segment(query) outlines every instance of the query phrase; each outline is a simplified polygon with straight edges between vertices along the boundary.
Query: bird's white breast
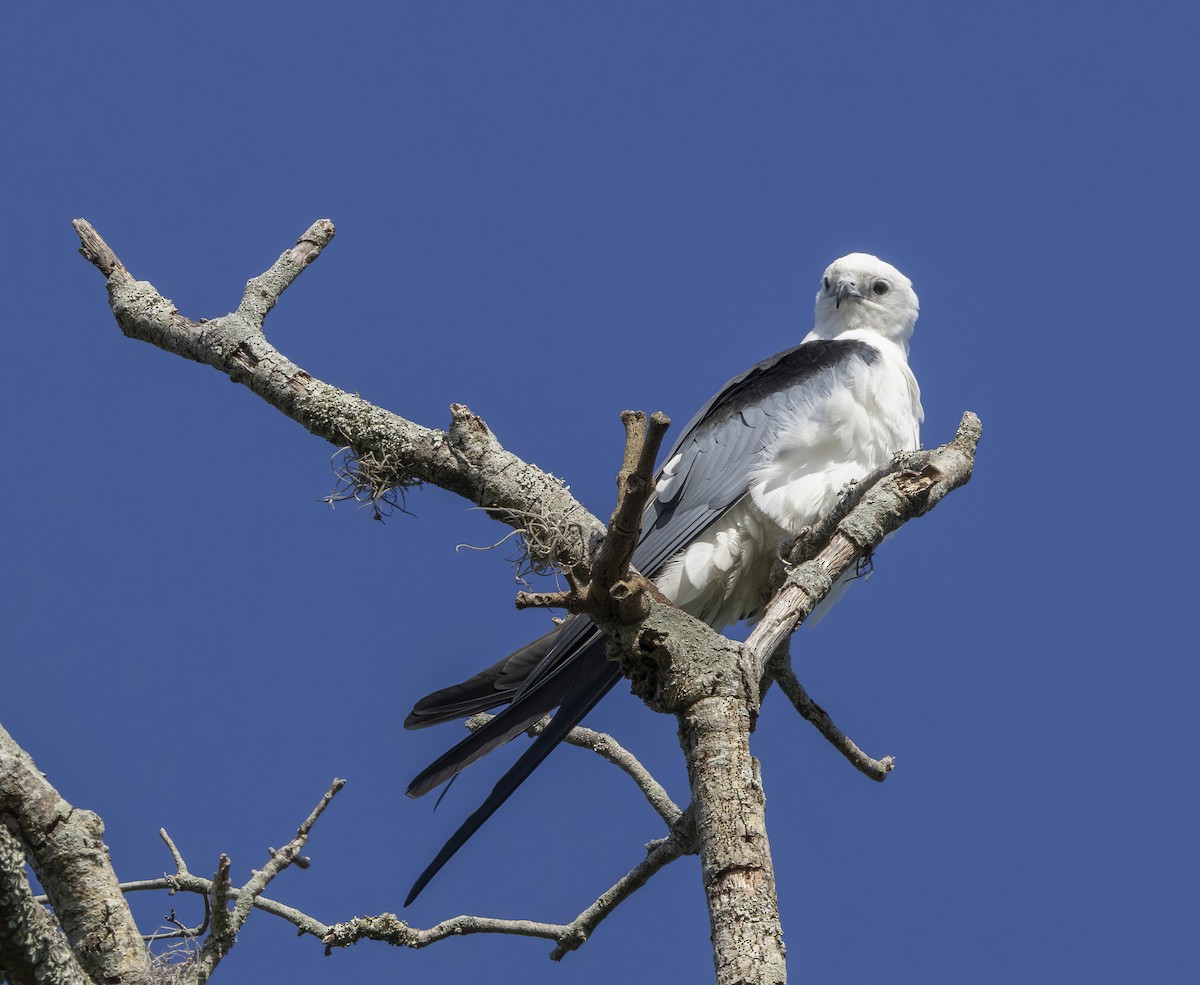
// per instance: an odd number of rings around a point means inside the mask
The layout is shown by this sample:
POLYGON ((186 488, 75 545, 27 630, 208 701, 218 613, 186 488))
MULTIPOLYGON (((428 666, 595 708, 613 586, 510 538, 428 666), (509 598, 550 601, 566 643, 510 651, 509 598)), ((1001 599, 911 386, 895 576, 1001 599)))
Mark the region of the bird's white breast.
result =
POLYGON ((852 359, 817 386, 804 387, 779 418, 750 468, 748 494, 678 553, 655 580, 662 591, 685 610, 717 628, 755 616, 763 603, 761 595, 778 543, 796 534, 834 505, 841 489, 890 459, 895 452, 919 448, 919 425, 923 418, 918 387, 901 348, 876 336, 863 339, 879 351, 880 359, 852 359))
POLYGON ((830 379, 828 387, 807 389, 802 398, 792 404, 751 470, 750 496, 756 508, 793 536, 830 508, 844 484, 858 479, 890 459, 895 452, 919 448, 919 426, 923 417, 918 386, 900 348, 877 338, 866 338, 881 355, 873 363, 854 358, 830 379))

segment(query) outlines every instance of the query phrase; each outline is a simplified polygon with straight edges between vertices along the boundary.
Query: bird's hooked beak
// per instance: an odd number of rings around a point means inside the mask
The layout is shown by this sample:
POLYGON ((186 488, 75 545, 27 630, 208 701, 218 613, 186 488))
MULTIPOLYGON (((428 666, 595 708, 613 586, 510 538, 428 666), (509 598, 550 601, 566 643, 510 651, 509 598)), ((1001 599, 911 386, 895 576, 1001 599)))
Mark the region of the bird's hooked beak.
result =
POLYGON ((847 277, 843 277, 838 280, 836 290, 835 299, 835 309, 840 307, 840 303, 850 297, 862 299, 863 295, 858 289, 856 282, 853 278, 847 277))

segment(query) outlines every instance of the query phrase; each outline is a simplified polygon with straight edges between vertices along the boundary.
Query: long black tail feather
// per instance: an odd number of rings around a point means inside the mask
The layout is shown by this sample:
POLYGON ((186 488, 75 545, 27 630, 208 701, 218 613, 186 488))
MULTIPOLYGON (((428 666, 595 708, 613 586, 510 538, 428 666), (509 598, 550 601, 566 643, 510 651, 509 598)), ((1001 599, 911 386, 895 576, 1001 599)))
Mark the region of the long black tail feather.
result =
POLYGON ((489 752, 517 736, 573 694, 580 680, 592 678, 596 668, 609 665, 604 655, 605 640, 592 626, 590 638, 567 640, 562 653, 553 655, 553 671, 521 689, 506 707, 482 727, 477 729, 431 763, 411 781, 406 792, 411 797, 422 796, 489 752))
MULTIPOLYGON (((478 829, 508 798, 567 734, 613 686, 621 676, 616 664, 604 658, 603 640, 597 639, 577 656, 567 675, 570 679, 558 711, 550 723, 499 781, 481 806, 467 818, 415 882, 405 901, 405 907, 413 902, 428 883, 478 829)), ((489 725, 507 715, 507 710, 489 725)))
POLYGON ((561 629, 557 627, 465 681, 431 693, 416 703, 404 722, 405 729, 416 729, 466 717, 510 702, 521 690, 527 679, 537 666, 552 650, 561 636, 561 629))

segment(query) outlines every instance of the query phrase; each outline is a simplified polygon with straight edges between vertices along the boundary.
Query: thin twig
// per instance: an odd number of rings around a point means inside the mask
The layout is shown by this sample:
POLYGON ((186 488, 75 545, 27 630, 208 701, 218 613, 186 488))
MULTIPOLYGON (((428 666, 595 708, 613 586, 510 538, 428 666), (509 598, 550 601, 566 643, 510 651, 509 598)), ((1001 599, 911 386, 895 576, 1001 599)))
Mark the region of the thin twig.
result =
POLYGON ((569 932, 560 941, 559 945, 549 956, 556 961, 583 944, 599 924, 621 903, 649 881, 655 873, 680 857, 697 853, 697 847, 694 818, 690 807, 677 818, 670 834, 666 838, 650 843, 646 858, 632 869, 590 906, 579 914, 569 927, 569 932))
MULTIPOLYGON (((267 864, 239 888, 234 888, 229 879, 230 859, 222 854, 216 875, 208 892, 211 910, 211 929, 200 950, 197 961, 202 980, 207 978, 232 947, 239 931, 265 889, 275 877, 287 867, 297 862, 313 826, 334 797, 345 785, 345 780, 335 778, 321 800, 299 827, 295 837, 279 849, 272 851, 267 864)), ((185 879, 179 875, 174 878, 181 888, 187 888, 185 879)), ((305 932, 314 932, 305 926, 305 932)))
POLYGON ((166 845, 176 866, 177 874, 187 874, 188 870, 185 862, 179 850, 164 828, 160 828, 159 833, 160 837, 166 845))
POLYGON ((832 720, 828 713, 811 698, 795 674, 789 658, 775 656, 768 666, 768 671, 799 713, 816 728, 844 757, 869 778, 882 782, 895 767, 895 758, 889 755, 877 760, 864 753, 832 720))
MULTIPOLYGON (((575 726, 562 741, 570 745, 590 750, 610 762, 628 775, 642 792, 649 804, 670 828, 677 822, 682 812, 659 783, 631 752, 626 749, 610 735, 581 726, 575 726)), ((540 722, 535 728, 545 725, 540 722)))
POLYGON ((557 946, 550 956, 555 961, 581 946, 601 922, 619 905, 663 867, 682 856, 695 853, 695 832, 691 811, 680 814, 668 837, 649 844, 646 857, 568 924, 561 924, 461 915, 424 930, 414 928, 391 913, 359 918, 334 925, 323 939, 328 953, 335 947, 345 947, 364 939, 375 940, 395 946, 422 948, 451 937, 485 933, 534 937, 556 941, 557 946))
POLYGON ((299 861, 301 850, 306 843, 313 826, 338 792, 342 790, 347 782, 343 779, 335 778, 330 787, 310 814, 298 828, 296 837, 279 849, 272 852, 267 864, 260 870, 241 888, 233 916, 239 927, 250 911, 253 898, 261 894, 274 878, 287 867, 299 861))
MULTIPOLYGON (((206 896, 212 893, 214 886, 213 880, 190 873, 182 877, 168 876, 119 884, 124 893, 148 891, 186 892, 206 896)), ((329 930, 328 926, 296 909, 271 898, 259 895, 253 899, 253 907, 291 922, 302 932, 320 938, 329 930)))
MULTIPOLYGON (((662 786, 630 751, 626 749, 611 735, 581 726, 574 726, 562 741, 570 745, 590 750, 610 762, 629 776, 642 792, 650 805, 663 820, 669 828, 675 825, 683 812, 673 801, 662 786)), ((493 718, 492 713, 480 712, 466 720, 465 725, 470 731, 476 731, 493 718)), ((541 733, 552 719, 548 715, 525 730, 530 737, 535 737, 541 733)))
MULTIPOLYGON (((174 939, 195 940, 205 934, 210 925, 211 911, 206 893, 202 897, 203 903, 203 917, 201 923, 193 928, 189 928, 175 918, 173 908, 168 921, 176 925, 178 929, 174 931, 142 936, 147 943, 174 939)), ((134 891, 129 884, 122 884, 120 888, 125 892, 134 891)), ((151 888, 149 887, 135 887, 139 888, 151 888)))

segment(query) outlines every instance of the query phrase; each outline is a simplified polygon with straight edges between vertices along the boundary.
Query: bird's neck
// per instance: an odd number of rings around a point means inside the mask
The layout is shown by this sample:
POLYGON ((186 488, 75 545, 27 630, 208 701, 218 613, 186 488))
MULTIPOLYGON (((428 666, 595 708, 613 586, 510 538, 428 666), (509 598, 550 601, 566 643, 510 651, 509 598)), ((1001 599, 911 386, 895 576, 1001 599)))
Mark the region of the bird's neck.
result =
POLYGON ((872 329, 860 328, 848 328, 844 326, 819 324, 801 341, 806 342, 818 340, 840 340, 864 342, 884 352, 898 355, 903 361, 907 362, 911 332, 894 338, 882 334, 872 329))

